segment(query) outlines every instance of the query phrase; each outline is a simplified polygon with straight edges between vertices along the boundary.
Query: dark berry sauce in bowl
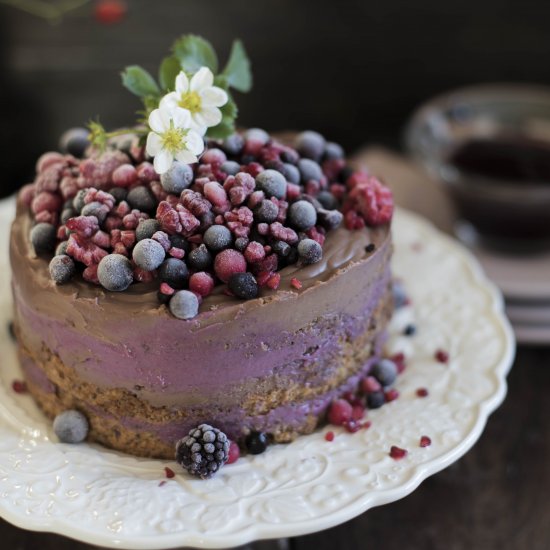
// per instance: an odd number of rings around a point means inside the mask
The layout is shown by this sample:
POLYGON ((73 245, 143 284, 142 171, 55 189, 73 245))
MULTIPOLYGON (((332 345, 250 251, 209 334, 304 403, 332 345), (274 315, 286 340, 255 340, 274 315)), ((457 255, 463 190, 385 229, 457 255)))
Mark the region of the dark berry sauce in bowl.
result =
POLYGON ((550 88, 519 85, 493 85, 467 88, 453 92, 430 101, 415 112, 406 130, 406 144, 409 152, 424 164, 434 176, 445 184, 461 219, 484 244, 515 252, 530 252, 550 247, 550 88))

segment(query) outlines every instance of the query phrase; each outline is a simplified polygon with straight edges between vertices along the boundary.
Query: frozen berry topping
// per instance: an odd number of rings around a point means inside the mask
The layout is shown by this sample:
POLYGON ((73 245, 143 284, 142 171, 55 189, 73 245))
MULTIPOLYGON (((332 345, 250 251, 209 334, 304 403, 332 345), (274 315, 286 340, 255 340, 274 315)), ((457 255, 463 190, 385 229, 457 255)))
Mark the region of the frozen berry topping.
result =
MULTIPOLYGON (((113 140, 103 153, 88 144, 85 134, 63 138, 63 153, 47 153, 38 160, 36 180, 22 189, 19 200, 27 205, 35 222, 29 237, 35 252, 49 261, 50 274, 56 285, 66 284, 75 276, 110 291, 121 292, 139 283, 156 284, 160 301, 179 319, 190 319, 198 314, 201 300, 219 288, 236 300, 248 300, 279 288, 281 279, 279 271, 290 264, 307 265, 323 261, 323 244, 328 233, 343 224, 349 231, 389 223, 393 210, 392 192, 372 175, 350 169, 344 160, 342 148, 310 130, 298 135, 293 147, 270 136, 263 130, 255 128, 220 140, 208 140, 204 151, 195 164, 186 164, 176 161, 163 174, 158 174, 146 152, 131 135, 123 140, 113 140)), ((302 285, 295 277, 291 285, 297 289, 302 285)))

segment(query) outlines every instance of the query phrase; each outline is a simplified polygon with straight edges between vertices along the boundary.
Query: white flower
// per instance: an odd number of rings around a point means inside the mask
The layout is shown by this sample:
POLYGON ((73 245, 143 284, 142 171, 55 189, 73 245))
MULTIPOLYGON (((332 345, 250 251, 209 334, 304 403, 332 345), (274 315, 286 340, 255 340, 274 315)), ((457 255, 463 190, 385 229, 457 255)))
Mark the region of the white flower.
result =
POLYGON ((149 117, 148 122, 151 129, 147 137, 146 150, 149 155, 154 157, 154 170, 159 174, 166 172, 171 166, 175 159, 183 163, 190 164, 198 161, 197 156, 204 150, 204 143, 201 135, 191 128, 191 121, 189 113, 181 109, 170 111, 163 108, 159 108, 152 111, 149 117))
POLYGON ((175 81, 175 91, 170 93, 163 97, 160 103, 160 108, 165 107, 171 110, 178 109, 184 110, 190 114, 192 122, 192 127, 204 136, 207 128, 218 125, 222 119, 222 114, 219 108, 228 102, 228 94, 222 89, 213 85, 214 75, 208 67, 201 67, 192 77, 190 81, 183 70, 179 73, 175 81))

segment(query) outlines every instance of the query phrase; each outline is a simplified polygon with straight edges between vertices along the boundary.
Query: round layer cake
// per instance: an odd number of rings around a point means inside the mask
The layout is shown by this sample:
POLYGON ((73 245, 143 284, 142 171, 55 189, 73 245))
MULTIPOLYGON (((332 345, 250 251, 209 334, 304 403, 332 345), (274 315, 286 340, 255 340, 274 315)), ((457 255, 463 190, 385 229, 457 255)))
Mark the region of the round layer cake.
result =
MULTIPOLYGON (((274 442, 286 442, 314 430, 323 419, 332 400, 354 389, 380 355, 392 306, 390 262, 392 249, 389 220, 374 224, 359 223, 355 210, 340 226, 326 231, 318 227, 323 255, 316 263, 278 261, 276 285, 264 283, 257 298, 246 300, 235 298, 218 279, 213 291, 202 298, 198 315, 188 320, 177 319, 159 299, 159 280, 156 272, 150 277, 134 275, 134 283, 123 292, 110 292, 79 271, 66 285, 53 282, 48 267, 52 254, 36 254, 29 236, 40 215, 36 206, 40 173, 36 183, 21 192, 11 238, 11 260, 13 273, 14 319, 20 357, 30 393, 50 418, 69 408, 85 413, 90 424, 89 439, 118 450, 142 456, 173 458, 175 443, 192 428, 204 421, 224 431, 230 439, 240 442, 252 431, 265 432, 274 442)), ((321 188, 344 178, 342 161, 338 173, 326 176, 331 163, 325 167, 321 188)), ((71 168, 80 189, 95 182, 82 183, 82 164, 75 160, 71 168)), ((354 177, 348 169, 348 196, 355 185, 369 180, 369 176, 354 177)), ((96 180, 95 188, 109 190, 113 185, 111 174, 96 180)), ((70 230, 57 227, 57 240, 70 239, 70 230)), ((257 236, 269 255, 273 241, 257 236)), ((190 237, 191 247, 196 247, 202 239, 190 237)), ((342 195, 339 210, 346 212, 346 201, 342 195)), ((128 165, 144 162, 128 156, 128 165)), ((63 185, 58 192, 66 202, 75 198, 63 196, 63 185)), ((112 241, 103 248, 112 253, 112 241)), ((144 185, 153 187, 159 183, 155 180, 144 185)), ((307 195, 305 181, 300 192, 307 195)), ((222 181, 230 176, 215 174, 222 181)), ((59 227, 54 215, 50 222, 59 227)))

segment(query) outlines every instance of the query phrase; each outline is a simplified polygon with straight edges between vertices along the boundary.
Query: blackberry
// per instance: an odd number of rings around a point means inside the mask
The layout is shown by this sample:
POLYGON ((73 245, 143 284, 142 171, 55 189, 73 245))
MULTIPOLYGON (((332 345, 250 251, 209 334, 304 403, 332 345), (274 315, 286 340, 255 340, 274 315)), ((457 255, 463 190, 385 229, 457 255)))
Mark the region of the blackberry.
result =
POLYGON ((327 142, 324 153, 324 158, 327 160, 333 160, 340 159, 344 158, 345 154, 343 148, 339 144, 332 142, 327 142))
POLYGON ((203 479, 207 479, 213 476, 228 460, 230 443, 226 435, 218 429, 206 424, 202 424, 197 427, 189 431, 188 435, 181 439, 176 445, 176 461, 190 474, 203 479))
POLYGON ((121 187, 114 187, 108 190, 108 192, 114 197, 117 204, 124 200, 126 200, 128 192, 125 188, 121 187))

